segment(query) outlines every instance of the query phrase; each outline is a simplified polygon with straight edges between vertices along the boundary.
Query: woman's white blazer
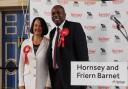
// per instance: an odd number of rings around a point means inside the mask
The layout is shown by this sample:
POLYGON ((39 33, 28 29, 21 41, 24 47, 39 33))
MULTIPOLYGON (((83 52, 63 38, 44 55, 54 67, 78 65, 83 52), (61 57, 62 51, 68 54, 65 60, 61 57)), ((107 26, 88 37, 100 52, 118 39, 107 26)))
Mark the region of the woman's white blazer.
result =
POLYGON ((48 66, 46 57, 47 49, 49 44, 49 40, 47 38, 43 37, 43 39, 36 53, 36 55, 34 52, 32 40, 31 38, 29 39, 27 39, 22 43, 20 55, 19 68, 19 86, 25 86, 25 89, 44 89, 45 86, 50 86, 50 82, 48 70, 48 66), (25 55, 23 50, 26 45, 29 45, 30 46, 30 50, 27 55, 28 59, 28 64, 25 64, 25 55))

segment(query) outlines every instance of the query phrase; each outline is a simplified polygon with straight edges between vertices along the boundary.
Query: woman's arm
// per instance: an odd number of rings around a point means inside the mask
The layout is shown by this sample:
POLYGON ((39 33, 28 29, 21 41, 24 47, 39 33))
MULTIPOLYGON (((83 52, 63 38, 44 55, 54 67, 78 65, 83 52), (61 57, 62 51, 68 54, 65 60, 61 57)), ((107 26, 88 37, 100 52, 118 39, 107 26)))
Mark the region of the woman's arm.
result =
POLYGON ((22 43, 20 54, 19 67, 19 72, 18 70, 19 74, 19 85, 20 89, 25 89, 23 88, 25 84, 24 83, 24 56, 23 49, 23 45, 22 43))
POLYGON ((51 79, 50 81, 49 71, 48 73, 48 77, 47 78, 46 85, 45 89, 52 89, 51 86, 51 79))

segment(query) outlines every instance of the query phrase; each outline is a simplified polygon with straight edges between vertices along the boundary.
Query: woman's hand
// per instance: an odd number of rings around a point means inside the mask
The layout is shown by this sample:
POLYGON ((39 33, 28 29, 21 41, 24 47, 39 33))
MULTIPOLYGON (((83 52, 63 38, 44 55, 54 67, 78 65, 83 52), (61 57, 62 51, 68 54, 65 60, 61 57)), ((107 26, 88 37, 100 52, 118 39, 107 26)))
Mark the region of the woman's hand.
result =
POLYGON ((25 86, 19 86, 19 89, 25 89, 25 86))

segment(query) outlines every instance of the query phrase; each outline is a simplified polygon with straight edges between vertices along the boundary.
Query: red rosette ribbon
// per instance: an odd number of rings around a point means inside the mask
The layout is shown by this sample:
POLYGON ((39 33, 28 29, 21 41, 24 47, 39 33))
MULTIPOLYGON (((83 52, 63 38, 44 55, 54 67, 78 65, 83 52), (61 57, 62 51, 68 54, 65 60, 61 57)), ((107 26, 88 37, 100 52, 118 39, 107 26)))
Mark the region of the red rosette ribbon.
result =
POLYGON ((23 50, 25 55, 25 64, 28 64, 28 52, 30 51, 31 47, 28 45, 26 45, 23 50))
POLYGON ((60 32, 60 38, 58 43, 58 47, 60 47, 62 43, 62 47, 64 47, 64 45, 65 37, 68 36, 69 32, 69 29, 67 28, 63 28, 60 32))

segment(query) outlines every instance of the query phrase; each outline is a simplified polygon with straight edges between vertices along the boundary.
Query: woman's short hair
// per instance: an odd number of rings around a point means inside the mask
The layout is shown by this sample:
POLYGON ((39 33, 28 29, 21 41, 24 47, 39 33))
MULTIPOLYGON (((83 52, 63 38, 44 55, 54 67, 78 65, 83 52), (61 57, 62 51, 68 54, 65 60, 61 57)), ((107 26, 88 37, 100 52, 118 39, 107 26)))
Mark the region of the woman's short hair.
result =
POLYGON ((33 30, 34 22, 38 19, 40 21, 42 29, 42 33, 41 36, 43 36, 47 34, 48 32, 48 27, 46 22, 43 18, 39 17, 35 17, 32 22, 30 30, 30 31, 33 35, 33 30))

